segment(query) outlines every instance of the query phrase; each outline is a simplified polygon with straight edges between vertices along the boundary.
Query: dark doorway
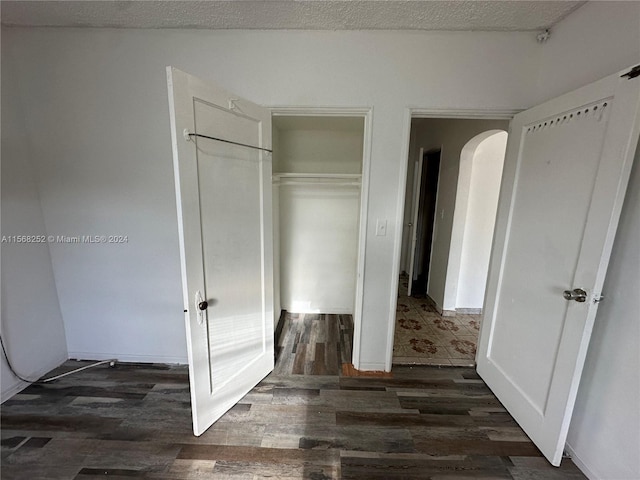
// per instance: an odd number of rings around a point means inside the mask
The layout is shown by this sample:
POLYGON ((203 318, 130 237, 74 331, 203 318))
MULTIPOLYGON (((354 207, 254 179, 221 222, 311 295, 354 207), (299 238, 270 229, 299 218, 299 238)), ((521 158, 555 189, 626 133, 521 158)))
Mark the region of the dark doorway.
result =
POLYGON ((420 193, 418 209, 416 236, 416 249, 414 261, 414 278, 412 288, 412 296, 426 296, 428 285, 428 281, 434 225, 441 151, 439 150, 424 152, 422 173, 420 181, 420 193))

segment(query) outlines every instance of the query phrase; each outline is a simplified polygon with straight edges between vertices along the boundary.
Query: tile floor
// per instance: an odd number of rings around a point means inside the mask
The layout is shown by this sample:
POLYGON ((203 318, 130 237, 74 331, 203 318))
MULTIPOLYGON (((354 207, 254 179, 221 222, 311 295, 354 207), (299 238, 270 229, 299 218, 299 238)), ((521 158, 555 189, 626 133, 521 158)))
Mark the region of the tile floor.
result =
POLYGON ((481 315, 473 315, 469 314, 443 317, 428 303, 426 298, 407 297, 406 292, 408 281, 407 275, 401 275, 399 285, 394 344, 393 363, 397 365, 410 364, 449 366, 474 366, 477 341, 481 319, 481 315))

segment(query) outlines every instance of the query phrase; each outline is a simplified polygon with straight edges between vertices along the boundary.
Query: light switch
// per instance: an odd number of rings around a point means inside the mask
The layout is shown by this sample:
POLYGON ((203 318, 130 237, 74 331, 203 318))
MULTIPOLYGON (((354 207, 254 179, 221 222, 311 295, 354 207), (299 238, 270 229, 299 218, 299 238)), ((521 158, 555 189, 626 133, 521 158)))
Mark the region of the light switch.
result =
POLYGON ((376 236, 386 236, 387 228, 387 221, 383 219, 378 219, 376 225, 376 236))

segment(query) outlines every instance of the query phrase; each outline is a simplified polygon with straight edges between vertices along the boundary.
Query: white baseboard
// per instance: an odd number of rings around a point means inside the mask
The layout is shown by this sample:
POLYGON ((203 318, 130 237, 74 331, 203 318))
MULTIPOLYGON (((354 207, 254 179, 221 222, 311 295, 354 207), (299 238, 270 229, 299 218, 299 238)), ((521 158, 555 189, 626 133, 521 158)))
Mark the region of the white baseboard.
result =
POLYGON ((482 308, 456 308, 456 310, 457 314, 466 315, 481 315, 483 310, 482 308))
POLYGON ((385 371, 385 363, 373 362, 361 362, 358 367, 358 370, 365 371, 385 371))
POLYGON ((282 309, 290 313, 299 314, 338 314, 353 315, 353 308, 345 308, 339 307, 335 308, 331 307, 322 308, 306 309, 299 309, 293 310, 283 305, 282 309))
POLYGON ((188 365, 188 358, 185 356, 173 356, 151 355, 139 355, 112 353, 92 352, 83 352, 69 351, 69 359, 86 360, 93 360, 97 361, 115 359, 120 362, 145 363, 156 363, 169 364, 188 365))
POLYGON ((567 443, 565 447, 566 452, 570 455, 573 462, 578 468, 589 480, 600 480, 600 477, 593 472, 580 458, 576 453, 572 446, 567 443))
POLYGON ((436 308, 442 316, 447 317, 447 316, 466 315, 478 315, 482 314, 482 308, 457 308, 454 310, 450 310, 440 309, 437 305, 436 308))
MULTIPOLYGON (((14 377, 16 381, 0 392, 0 403, 3 403, 29 386, 30 384, 22 381, 14 377)), ((44 366, 34 373, 28 375, 18 372, 18 373, 26 378, 36 379, 40 378, 50 371, 56 368, 62 364, 67 360, 67 356, 62 356, 44 366)))

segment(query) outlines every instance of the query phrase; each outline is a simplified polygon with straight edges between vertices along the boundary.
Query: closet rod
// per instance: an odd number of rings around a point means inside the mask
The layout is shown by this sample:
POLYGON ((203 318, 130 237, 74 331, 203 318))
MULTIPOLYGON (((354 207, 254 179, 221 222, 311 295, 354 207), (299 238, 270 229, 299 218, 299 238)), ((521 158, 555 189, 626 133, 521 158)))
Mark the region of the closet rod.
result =
POLYGON ((215 137, 205 135, 196 133, 187 133, 188 137, 199 137, 208 139, 221 142, 232 144, 245 147, 254 149, 268 152, 273 154, 273 151, 269 149, 264 148, 246 144, 227 140, 215 137))
POLYGON ((285 182, 273 182, 273 185, 288 186, 326 186, 330 187, 353 186, 361 186, 361 183, 357 182, 341 182, 337 183, 321 182, 304 182, 289 181, 285 182))
POLYGON ((275 173, 271 176, 274 178, 284 179, 305 178, 328 179, 326 180, 341 179, 360 179, 362 174, 345 174, 323 173, 275 173))

